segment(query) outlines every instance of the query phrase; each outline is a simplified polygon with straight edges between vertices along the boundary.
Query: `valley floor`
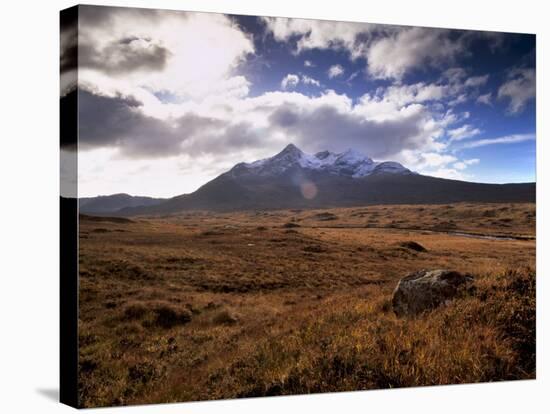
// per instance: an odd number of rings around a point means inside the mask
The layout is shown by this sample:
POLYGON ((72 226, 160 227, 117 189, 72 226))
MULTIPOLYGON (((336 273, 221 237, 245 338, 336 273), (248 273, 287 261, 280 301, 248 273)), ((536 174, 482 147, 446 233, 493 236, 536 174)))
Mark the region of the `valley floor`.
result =
POLYGON ((212 399, 535 378, 535 204, 455 204, 451 205, 389 206, 320 210, 264 211, 229 213, 190 212, 169 217, 109 218, 80 217, 80 242, 79 394, 82 407, 212 399), (391 294, 398 280, 410 272, 428 268, 449 268, 474 275, 475 287, 451 303, 414 318, 397 318, 391 310, 391 294), (410 241, 427 249, 422 252, 410 241))

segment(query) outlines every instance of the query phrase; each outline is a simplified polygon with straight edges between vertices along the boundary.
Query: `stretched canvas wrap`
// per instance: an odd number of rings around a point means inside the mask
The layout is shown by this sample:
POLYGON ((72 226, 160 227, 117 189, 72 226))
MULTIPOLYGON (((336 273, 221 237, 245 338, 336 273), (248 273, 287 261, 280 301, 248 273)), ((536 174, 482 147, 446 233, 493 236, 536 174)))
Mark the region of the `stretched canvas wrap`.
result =
POLYGON ((536 375, 535 336, 535 137, 535 35, 301 19, 78 5, 61 13, 61 401, 76 407, 94 407, 534 379, 536 375))

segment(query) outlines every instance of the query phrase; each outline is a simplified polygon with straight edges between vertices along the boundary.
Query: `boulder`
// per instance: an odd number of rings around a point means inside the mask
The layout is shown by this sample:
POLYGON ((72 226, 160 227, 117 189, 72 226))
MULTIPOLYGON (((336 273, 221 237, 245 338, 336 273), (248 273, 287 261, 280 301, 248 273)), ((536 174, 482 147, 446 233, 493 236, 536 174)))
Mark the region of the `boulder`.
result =
POLYGON ((397 316, 415 315, 425 310, 432 309, 449 300, 456 296, 462 288, 469 284, 473 281, 473 277, 469 275, 453 271, 441 269, 434 270, 423 270, 412 273, 401 279, 398 283, 393 293, 392 302, 393 309, 397 316))
POLYGON ((406 241, 400 243, 400 246, 407 249, 412 250, 419 252, 427 252, 427 250, 425 247, 418 243, 414 241, 406 241))

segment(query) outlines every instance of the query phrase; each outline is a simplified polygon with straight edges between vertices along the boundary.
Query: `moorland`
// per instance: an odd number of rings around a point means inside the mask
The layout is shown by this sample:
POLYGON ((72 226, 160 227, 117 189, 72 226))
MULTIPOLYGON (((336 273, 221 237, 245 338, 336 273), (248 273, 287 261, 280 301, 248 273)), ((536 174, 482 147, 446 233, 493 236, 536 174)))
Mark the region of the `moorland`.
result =
POLYGON ((526 379, 535 378, 535 207, 534 203, 502 204, 459 203, 443 205, 389 205, 349 208, 228 212, 191 211, 167 216, 111 217, 79 216, 79 404, 83 407, 278 395, 526 379), (472 274, 473 286, 445 305, 412 317, 399 317, 392 311, 391 297, 398 280, 412 271, 441 268, 472 274))

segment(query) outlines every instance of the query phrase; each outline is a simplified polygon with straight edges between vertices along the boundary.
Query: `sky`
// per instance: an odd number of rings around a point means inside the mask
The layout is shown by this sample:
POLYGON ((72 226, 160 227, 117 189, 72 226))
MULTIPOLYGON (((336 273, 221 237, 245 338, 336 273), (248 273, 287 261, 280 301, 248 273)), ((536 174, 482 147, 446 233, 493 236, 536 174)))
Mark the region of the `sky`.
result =
MULTIPOLYGON (((91 6, 79 6, 78 39, 74 26, 61 27, 61 58, 64 63, 78 41, 78 67, 62 63, 61 100, 75 92, 78 97, 78 192, 80 197, 121 193, 165 197, 191 192, 241 161, 249 162, 274 155, 291 142, 306 152, 358 150, 377 161, 394 160, 421 174, 469 181, 498 183, 535 181, 536 120, 535 115, 535 35, 325 21, 91 6), (78 70, 78 83, 70 82, 78 70)), ((61 158, 69 157, 74 147, 62 147, 61 158)))

